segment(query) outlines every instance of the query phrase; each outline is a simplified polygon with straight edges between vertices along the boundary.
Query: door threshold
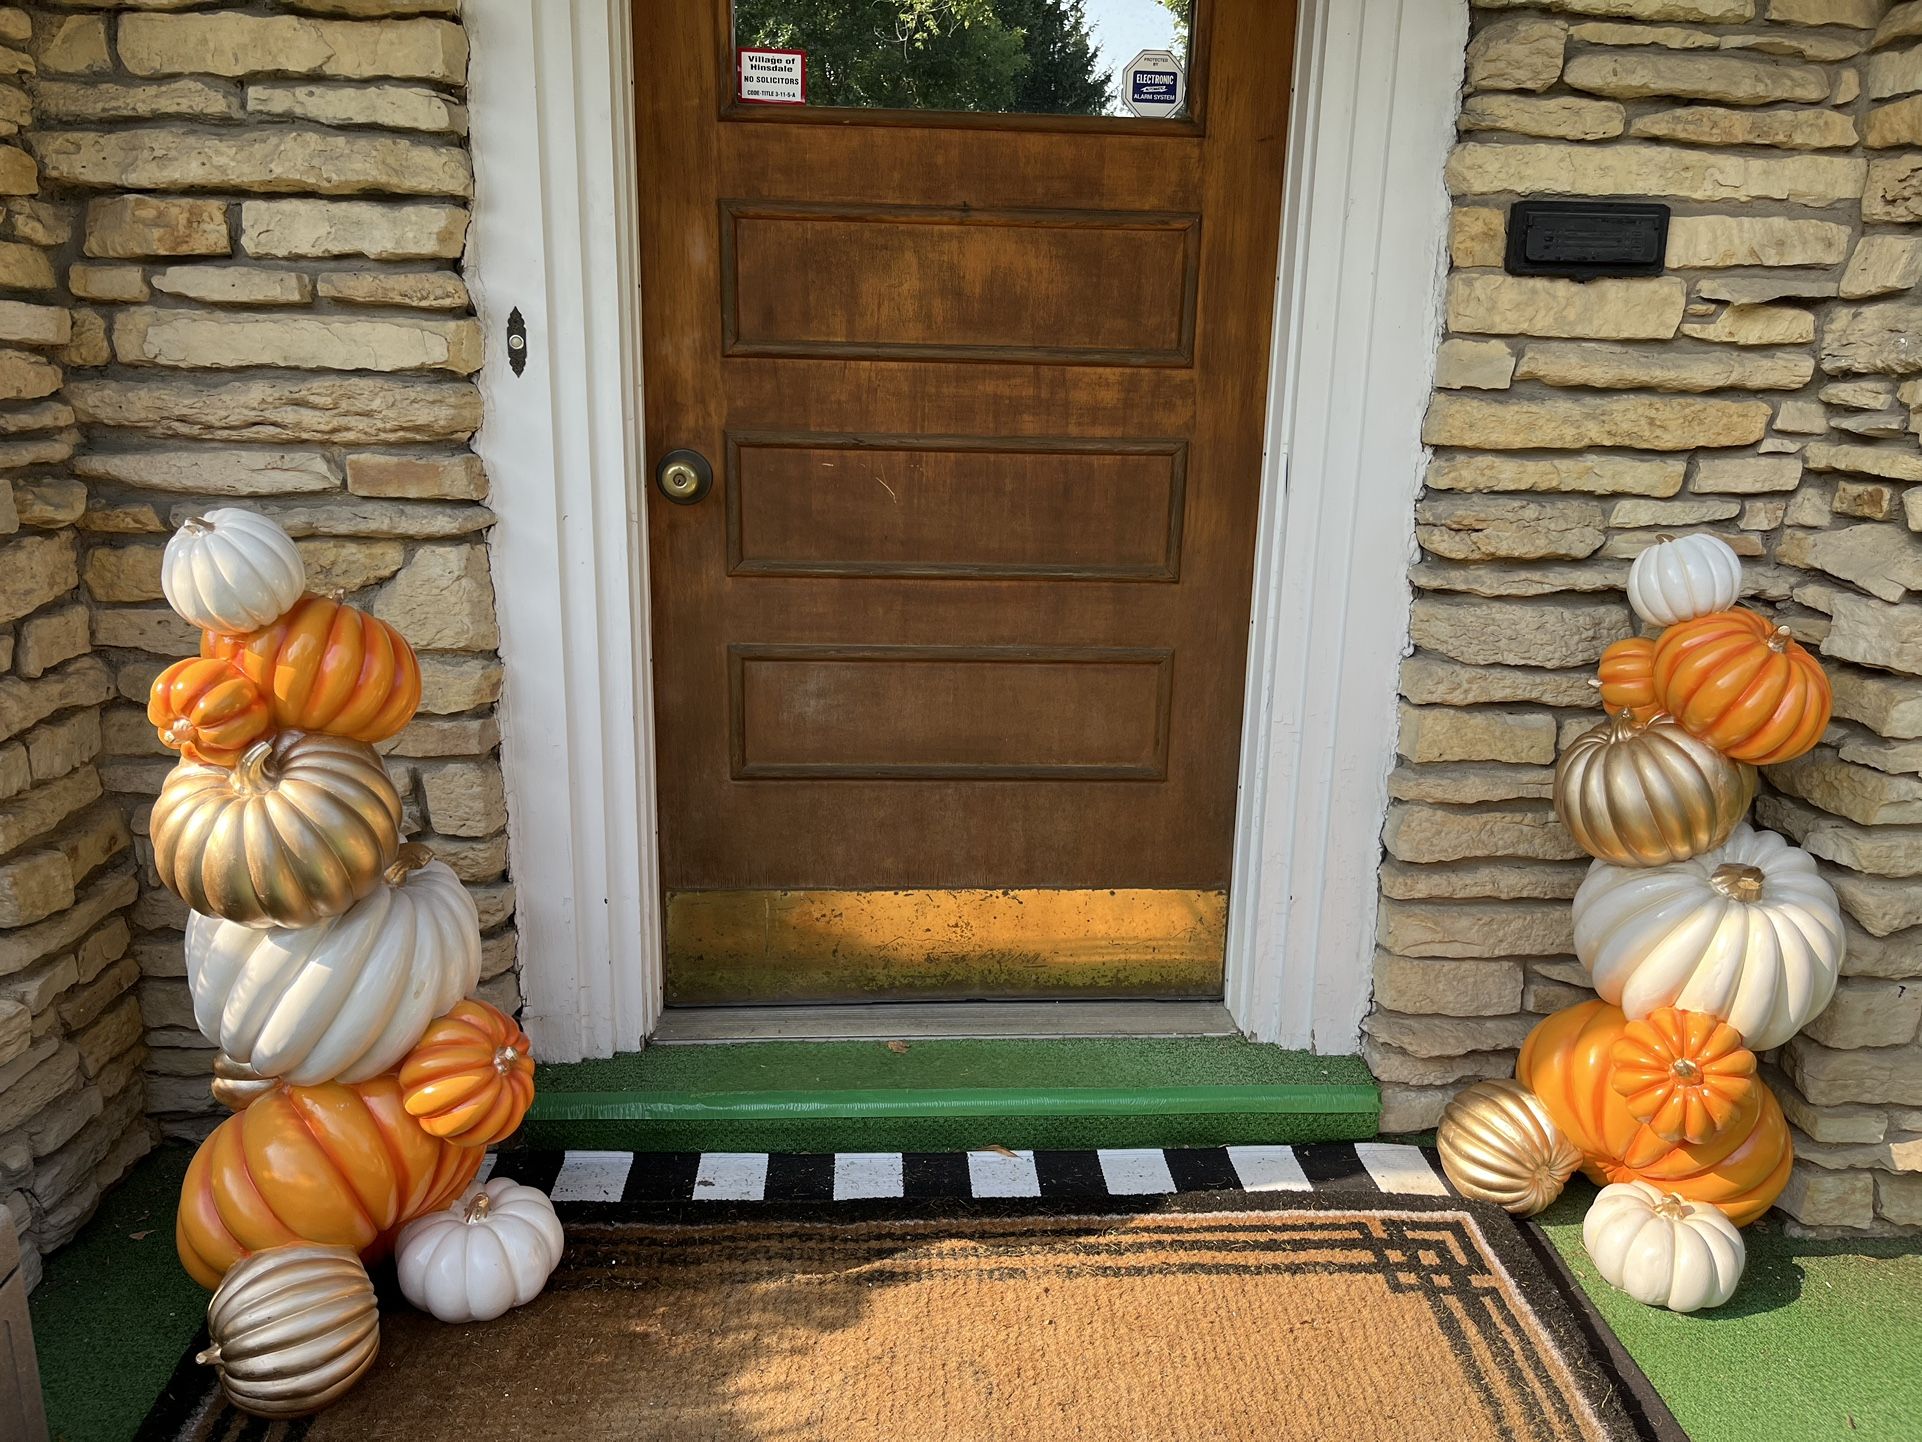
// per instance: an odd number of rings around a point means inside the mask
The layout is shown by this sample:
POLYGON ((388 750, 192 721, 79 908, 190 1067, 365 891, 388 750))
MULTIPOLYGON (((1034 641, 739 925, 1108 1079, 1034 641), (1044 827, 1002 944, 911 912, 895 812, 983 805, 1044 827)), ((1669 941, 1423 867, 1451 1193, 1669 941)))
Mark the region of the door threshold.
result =
POLYGON ((697 1007, 666 1009, 649 1041, 651 1045, 706 1045, 779 1040, 929 1040, 962 1039, 1232 1036, 1239 1033, 1224 1004, 1214 1001, 1030 1001, 982 1003, 891 1003, 807 1006, 697 1007))

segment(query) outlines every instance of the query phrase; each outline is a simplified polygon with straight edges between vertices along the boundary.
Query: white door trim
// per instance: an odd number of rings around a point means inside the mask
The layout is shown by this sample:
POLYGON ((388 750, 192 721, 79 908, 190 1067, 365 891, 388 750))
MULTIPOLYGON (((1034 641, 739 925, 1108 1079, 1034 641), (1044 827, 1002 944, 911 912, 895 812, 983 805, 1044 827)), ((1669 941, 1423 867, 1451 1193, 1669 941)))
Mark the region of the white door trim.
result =
MULTIPOLYGON (((1336 1054, 1357 1050, 1373 945, 1379 837, 1394 750, 1396 670, 1406 645, 1413 504, 1425 458, 1418 432, 1432 377, 1448 211, 1441 176, 1451 139, 1468 21, 1465 0, 1303 0, 1280 268, 1230 919, 1226 1005, 1251 1037, 1336 1054)), ((527 1025, 544 1058, 566 1061, 639 1047, 659 1019, 661 979, 640 374, 631 48, 626 0, 466 0, 477 196, 466 270, 491 346, 481 382, 488 417, 479 438, 498 515, 492 554, 508 680, 500 709, 527 1025), (525 320, 527 366, 518 377, 506 362, 509 313, 525 320)))

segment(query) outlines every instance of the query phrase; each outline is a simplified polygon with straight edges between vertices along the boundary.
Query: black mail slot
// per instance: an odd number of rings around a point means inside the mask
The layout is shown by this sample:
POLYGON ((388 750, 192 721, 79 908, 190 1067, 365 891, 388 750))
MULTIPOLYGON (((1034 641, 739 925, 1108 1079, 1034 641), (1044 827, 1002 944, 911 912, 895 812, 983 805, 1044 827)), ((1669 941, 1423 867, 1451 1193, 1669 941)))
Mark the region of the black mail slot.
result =
POLYGON ((1663 273, 1670 208, 1659 204, 1574 200, 1528 200, 1515 202, 1509 211, 1505 268, 1509 274, 1558 276, 1581 279, 1609 276, 1643 276, 1663 273))

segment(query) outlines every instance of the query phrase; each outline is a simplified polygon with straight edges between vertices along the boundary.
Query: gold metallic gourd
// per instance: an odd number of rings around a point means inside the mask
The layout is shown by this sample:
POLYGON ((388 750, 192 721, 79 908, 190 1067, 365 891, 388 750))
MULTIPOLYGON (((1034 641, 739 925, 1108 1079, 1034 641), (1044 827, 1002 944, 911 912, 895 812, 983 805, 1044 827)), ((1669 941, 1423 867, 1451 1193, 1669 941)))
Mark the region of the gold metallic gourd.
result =
POLYGON ((182 761, 168 777, 153 808, 150 825, 155 867, 163 884, 194 910, 247 926, 306 927, 344 912, 376 886, 398 855, 402 804, 377 754, 366 744, 315 733, 284 732, 249 749, 231 770, 182 761))
POLYGON ((231 1111, 244 1111, 252 1101, 274 1089, 277 1084, 276 1078, 263 1077, 249 1065, 235 1061, 223 1052, 216 1054, 210 1090, 213 1098, 231 1111))
POLYGON ((211 1344, 195 1360, 215 1367, 228 1400, 242 1411, 264 1418, 295 1418, 321 1410, 349 1391, 373 1363, 379 1346, 379 1321, 375 1291, 359 1258, 347 1247, 291 1244, 256 1252, 229 1270, 208 1306, 207 1329, 211 1344))
POLYGON ((1621 711, 1573 740, 1558 761, 1553 784, 1554 808, 1576 841, 1590 856, 1623 867, 1649 867, 1684 860, 1721 846, 1747 811, 1757 787, 1754 767, 1733 761, 1662 715, 1642 724, 1621 711))
POLYGON ((1533 1216, 1554 1202, 1582 1160, 1581 1154, 1559 1130, 1540 1101, 1516 1080, 1491 1080, 1476 1083, 1460 1092, 1446 1107, 1437 1132, 1437 1146, 1449 1181, 1467 1198, 1491 1202, 1518 1216, 1533 1216))

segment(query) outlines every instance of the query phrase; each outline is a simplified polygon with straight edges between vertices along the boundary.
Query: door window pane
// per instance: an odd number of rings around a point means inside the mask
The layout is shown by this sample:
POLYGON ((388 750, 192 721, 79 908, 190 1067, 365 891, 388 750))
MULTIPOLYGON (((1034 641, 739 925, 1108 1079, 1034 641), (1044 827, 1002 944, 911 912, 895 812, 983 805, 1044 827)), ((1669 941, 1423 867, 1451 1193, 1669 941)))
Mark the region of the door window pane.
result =
POLYGON ((734 0, 737 99, 743 102, 845 108, 1056 115, 1185 117, 1191 0, 734 0))

